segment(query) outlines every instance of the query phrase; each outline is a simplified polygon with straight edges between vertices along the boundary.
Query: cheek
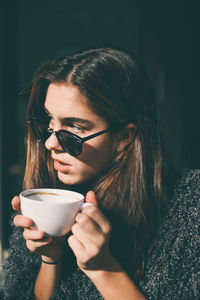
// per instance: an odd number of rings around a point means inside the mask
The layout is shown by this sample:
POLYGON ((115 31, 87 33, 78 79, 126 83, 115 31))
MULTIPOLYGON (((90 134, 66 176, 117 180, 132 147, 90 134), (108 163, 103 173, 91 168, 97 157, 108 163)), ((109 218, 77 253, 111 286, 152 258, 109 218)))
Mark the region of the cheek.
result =
POLYGON ((67 174, 58 174, 59 179, 63 182, 67 184, 73 185, 83 183, 96 178, 101 175, 101 173, 107 169, 112 160, 114 149, 114 144, 110 140, 106 141, 104 140, 98 143, 83 143, 83 149, 81 155, 77 157, 73 157, 71 160, 72 170, 67 174))
POLYGON ((86 164, 91 167, 95 167, 99 166, 99 168, 101 164, 106 164, 110 162, 112 158, 113 154, 113 144, 109 141, 104 141, 104 140, 96 144, 83 144, 83 148, 82 157, 81 157, 86 164))

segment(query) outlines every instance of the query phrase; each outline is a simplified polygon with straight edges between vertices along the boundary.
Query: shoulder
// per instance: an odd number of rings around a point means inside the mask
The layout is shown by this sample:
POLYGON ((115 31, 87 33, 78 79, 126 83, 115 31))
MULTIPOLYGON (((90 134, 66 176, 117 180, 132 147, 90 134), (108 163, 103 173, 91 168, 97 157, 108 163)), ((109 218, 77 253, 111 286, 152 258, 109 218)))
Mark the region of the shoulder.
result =
POLYGON ((181 198, 186 200, 190 198, 190 200, 192 195, 192 200, 197 200, 197 199, 200 195, 200 170, 196 169, 197 170, 189 169, 185 169, 182 174, 181 178, 180 179, 177 183, 175 187, 175 190, 174 195, 180 195, 181 198))
POLYGON ((190 225, 196 220, 197 222, 200 212, 200 170, 193 170, 185 169, 181 177, 175 185, 175 187, 171 199, 169 199, 169 205, 167 213, 164 219, 164 223, 162 227, 165 223, 174 224, 181 220, 180 226, 182 227, 190 225))
POLYGON ((169 200, 169 207, 162 221, 155 240, 155 245, 149 257, 146 262, 144 277, 141 283, 141 287, 147 295, 149 299, 199 299, 199 292, 200 282, 199 277, 200 259, 199 255, 200 239, 199 227, 200 211, 200 170, 184 170, 183 174, 176 184, 172 196, 169 200))
POLYGON ((177 251, 180 250, 180 247, 184 247, 185 251, 192 247, 196 248, 199 240, 199 230, 200 208, 200 170, 184 170, 183 174, 176 184, 171 199, 169 199, 169 205, 168 210, 163 220, 159 229, 157 239, 161 241, 167 239, 172 242, 176 250, 177 245, 177 251))
POLYGON ((170 199, 168 199, 168 207, 166 212, 163 218, 156 237, 157 242, 170 238, 170 240, 178 238, 183 238, 189 235, 192 237, 196 238, 199 233, 198 227, 199 223, 200 215, 200 170, 193 170, 185 169, 179 179, 174 186, 173 192, 170 199))
POLYGON ((196 239, 199 235, 199 230, 200 208, 200 170, 184 170, 182 177, 180 179, 175 186, 174 192, 169 202, 169 208, 166 216, 160 229, 160 234, 162 234, 162 227, 165 232, 168 228, 171 230, 171 234, 174 234, 174 238, 179 236, 181 238, 185 239, 186 243, 186 237, 192 239, 191 243, 198 244, 196 239))

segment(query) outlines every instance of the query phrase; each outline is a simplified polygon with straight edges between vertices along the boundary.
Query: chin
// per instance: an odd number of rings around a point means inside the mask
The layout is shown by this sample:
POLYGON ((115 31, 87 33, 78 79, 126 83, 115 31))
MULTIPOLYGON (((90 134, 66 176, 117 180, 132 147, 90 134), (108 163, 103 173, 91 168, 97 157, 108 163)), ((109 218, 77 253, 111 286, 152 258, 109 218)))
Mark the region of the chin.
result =
POLYGON ((72 186, 79 185, 85 182, 86 181, 74 175, 67 174, 61 173, 63 172, 58 172, 58 178, 60 181, 61 182, 65 184, 66 185, 70 185, 72 186))

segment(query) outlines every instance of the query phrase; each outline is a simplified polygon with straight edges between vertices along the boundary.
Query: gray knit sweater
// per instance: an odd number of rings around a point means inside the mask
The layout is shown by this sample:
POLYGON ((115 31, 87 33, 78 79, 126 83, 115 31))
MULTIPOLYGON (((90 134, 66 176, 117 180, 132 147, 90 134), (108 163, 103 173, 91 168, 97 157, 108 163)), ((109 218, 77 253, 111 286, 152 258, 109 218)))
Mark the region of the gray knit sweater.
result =
MULTIPOLYGON (((151 254, 145 263, 144 276, 137 284, 147 298, 148 299, 170 299, 189 300, 200 299, 200 232, 199 228, 200 210, 200 170, 185 170, 183 176, 176 185, 173 195, 170 200, 167 212, 163 218, 156 237, 156 242, 151 254)), ((15 229, 10 240, 10 247, 9 256, 3 265, 3 269, 0 275, 0 299, 5 300, 29 300, 34 299, 33 291, 35 279, 37 275, 40 265, 40 259, 37 254, 32 253, 26 248, 21 229, 15 229)), ((72 253, 69 252, 68 261, 64 261, 62 278, 58 287, 51 299, 55 300, 57 299, 92 300, 103 299, 93 284, 81 270, 77 267, 72 253)))

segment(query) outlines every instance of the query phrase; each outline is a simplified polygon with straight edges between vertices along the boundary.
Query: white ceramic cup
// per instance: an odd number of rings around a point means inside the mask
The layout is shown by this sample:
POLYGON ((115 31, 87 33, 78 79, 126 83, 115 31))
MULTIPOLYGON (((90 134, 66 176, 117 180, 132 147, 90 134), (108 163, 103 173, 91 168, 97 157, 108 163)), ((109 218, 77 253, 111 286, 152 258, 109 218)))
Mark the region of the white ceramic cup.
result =
POLYGON ((34 224, 36 228, 43 231, 48 235, 55 237, 56 236, 62 236, 69 232, 74 222, 75 217, 80 210, 89 205, 94 205, 91 203, 84 203, 84 196, 81 194, 73 191, 57 189, 49 189, 43 188, 41 189, 33 189, 22 191, 20 194, 21 210, 23 215, 33 220, 34 224))

